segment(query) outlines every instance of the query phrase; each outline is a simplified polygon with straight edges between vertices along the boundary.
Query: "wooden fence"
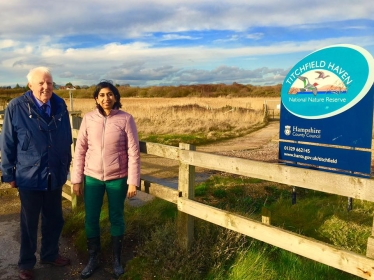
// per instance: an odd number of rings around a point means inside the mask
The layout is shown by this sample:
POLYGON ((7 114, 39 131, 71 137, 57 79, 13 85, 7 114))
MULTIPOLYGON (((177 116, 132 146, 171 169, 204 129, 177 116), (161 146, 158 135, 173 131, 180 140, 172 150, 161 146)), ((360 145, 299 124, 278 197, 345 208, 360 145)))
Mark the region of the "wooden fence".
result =
MULTIPOLYGON (((187 248, 193 244, 194 218, 198 218, 237 232, 310 259, 366 279, 374 279, 374 227, 368 240, 366 256, 342 249, 332 245, 285 230, 268 224, 264 218, 261 222, 194 201, 195 167, 198 167, 280 183, 323 192, 374 202, 374 180, 343 175, 315 170, 299 168, 278 164, 255 161, 212 154, 195 151, 194 145, 182 144, 176 147, 140 141, 140 148, 141 153, 174 160, 179 162, 178 189, 169 188, 167 181, 149 176, 142 175, 140 190, 173 203, 177 205, 179 211, 178 215, 179 233, 180 239, 187 248)), ((64 189, 63 196, 72 202, 72 207, 75 208, 78 200, 71 190, 72 184, 68 181, 64 189)), ((74 149, 80 123, 80 119, 76 116, 71 116, 74 144, 71 151, 74 149)))
MULTIPOLYGON (((372 231, 372 236, 368 239, 366 256, 342 249, 332 245, 285 230, 268 224, 265 219, 261 222, 200 203, 194 200, 195 173, 195 167, 198 167, 275 182, 308 189, 374 202, 374 179, 360 178, 321 171, 294 167, 278 164, 262 162, 195 151, 194 145, 182 144, 176 147, 140 141, 140 148, 141 153, 174 160, 179 162, 178 189, 167 187, 167 181, 157 178, 142 175, 139 190, 176 204, 179 210, 178 219, 180 240, 188 249, 193 243, 194 218, 201 219, 256 239, 313 260, 366 279, 374 279, 374 227, 372 231)), ((64 197, 72 201, 73 208, 77 202, 74 195, 65 192, 64 197)), ((77 138, 78 128, 73 124, 73 138, 77 138)))

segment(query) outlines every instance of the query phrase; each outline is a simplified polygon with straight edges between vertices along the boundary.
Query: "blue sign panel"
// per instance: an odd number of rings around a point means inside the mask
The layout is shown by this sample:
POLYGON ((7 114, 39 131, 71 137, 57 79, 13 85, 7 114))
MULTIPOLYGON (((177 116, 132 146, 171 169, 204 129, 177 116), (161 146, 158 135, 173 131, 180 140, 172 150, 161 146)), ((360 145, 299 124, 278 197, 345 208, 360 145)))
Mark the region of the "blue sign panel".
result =
MULTIPOLYGON (((282 88, 281 99, 280 139, 301 142, 308 142, 322 144, 344 146, 355 148, 371 149, 373 120, 374 72, 374 61, 372 55, 363 48, 352 45, 336 45, 327 47, 310 54, 294 66, 285 78, 282 88)), ((365 160, 366 167, 356 163, 361 160, 361 151, 338 150, 329 148, 321 148, 318 152, 320 158, 340 158, 336 165, 321 161, 318 165, 356 172, 365 172, 370 171, 370 161, 365 160), (349 156, 356 165, 352 166, 345 164, 342 156, 337 156, 335 151, 339 151, 345 156, 349 156)), ((286 156, 281 148, 278 157, 285 160, 286 156)), ((306 162, 304 160, 295 162, 306 162)), ((367 154, 371 155, 369 150, 367 154)), ((315 150, 315 146, 311 146, 315 150)))
POLYGON ((280 159, 285 161, 296 162, 313 165, 314 166, 322 166, 336 169, 347 170, 360 173, 369 174, 370 172, 371 158, 371 154, 372 153, 358 150, 340 149, 328 147, 307 145, 294 143, 280 142, 279 145, 280 155, 280 159))
POLYGON ((293 114, 281 103, 280 139, 335 145, 348 146, 358 148, 365 148, 370 149, 372 142, 373 101, 374 91, 374 86, 366 96, 351 110, 346 110, 338 115, 327 118, 317 119, 309 119, 300 117, 293 114))

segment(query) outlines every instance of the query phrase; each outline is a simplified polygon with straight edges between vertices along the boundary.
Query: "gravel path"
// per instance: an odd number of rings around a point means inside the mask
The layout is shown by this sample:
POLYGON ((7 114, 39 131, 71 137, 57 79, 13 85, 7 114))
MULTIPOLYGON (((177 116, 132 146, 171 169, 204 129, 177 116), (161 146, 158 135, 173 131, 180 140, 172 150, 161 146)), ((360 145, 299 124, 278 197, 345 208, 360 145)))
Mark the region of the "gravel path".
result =
MULTIPOLYGON (((18 196, 17 189, 11 189, 8 184, 2 184, 0 188, 0 249, 0 280, 18 280, 18 268, 17 264, 19 252, 20 240, 19 215, 20 209, 20 204, 18 196)), ((42 265, 37 263, 34 269, 35 280, 65 280, 80 279, 79 275, 83 267, 82 262, 68 238, 60 237, 60 253, 64 256, 68 257, 72 260, 72 265, 65 267, 54 267, 50 265, 42 265)), ((105 264, 89 279, 105 280, 116 279, 111 276, 111 267, 105 264)), ((70 202, 64 199, 64 211, 71 211, 70 202)), ((37 259, 39 262, 39 255, 37 251, 37 259)), ((38 243, 40 246, 40 236, 38 243)), ((39 252, 40 247, 37 248, 39 252)))
POLYGON ((264 128, 245 136, 213 144, 215 145, 199 146, 197 149, 198 151, 218 154, 232 157, 236 157, 249 159, 270 162, 276 162, 278 158, 278 144, 277 140, 279 135, 279 121, 272 121, 264 128))

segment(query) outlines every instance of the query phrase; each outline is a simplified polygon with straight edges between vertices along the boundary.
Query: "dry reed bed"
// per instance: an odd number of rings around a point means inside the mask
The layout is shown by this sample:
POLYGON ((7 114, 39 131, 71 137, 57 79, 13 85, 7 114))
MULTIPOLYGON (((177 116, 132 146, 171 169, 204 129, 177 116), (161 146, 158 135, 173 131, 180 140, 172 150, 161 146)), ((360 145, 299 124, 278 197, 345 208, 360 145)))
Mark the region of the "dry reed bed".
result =
MULTIPOLYGON (((200 133, 208 133, 229 131, 231 132, 247 130, 256 124, 262 122, 264 98, 122 98, 121 102, 123 106, 122 109, 133 115, 138 127, 139 132, 146 135, 155 134, 177 134, 200 133)), ((73 99, 73 111, 82 111, 82 116, 96 107, 93 99, 73 99)), ((276 106, 279 102, 279 98, 273 98, 271 102, 267 102, 276 106)), ((69 108, 71 100, 65 99, 69 108)))

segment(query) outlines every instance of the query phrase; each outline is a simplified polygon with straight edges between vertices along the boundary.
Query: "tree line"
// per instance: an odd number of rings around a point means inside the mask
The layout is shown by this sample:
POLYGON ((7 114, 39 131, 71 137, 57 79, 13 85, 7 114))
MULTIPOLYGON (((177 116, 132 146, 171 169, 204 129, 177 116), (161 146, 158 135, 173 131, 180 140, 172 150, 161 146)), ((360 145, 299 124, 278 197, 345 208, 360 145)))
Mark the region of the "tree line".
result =
MULTIPOLYGON (((223 84, 202 84, 190 85, 168 86, 133 87, 126 85, 116 85, 119 90, 121 97, 148 97, 146 98, 159 97, 173 98, 184 97, 279 97, 281 92, 281 84, 269 86, 257 86, 249 84, 246 85, 233 82, 231 85, 223 84)), ((75 89, 72 95, 77 98, 91 98, 95 88, 95 85, 87 87, 80 87, 74 86, 75 89)), ((7 88, 0 88, 0 98, 12 98, 25 92, 29 88, 23 87, 9 89, 7 88)), ((69 90, 65 89, 55 89, 55 92, 60 96, 64 98, 69 98, 69 90)), ((71 83, 67 83, 67 87, 73 86, 71 83)))

